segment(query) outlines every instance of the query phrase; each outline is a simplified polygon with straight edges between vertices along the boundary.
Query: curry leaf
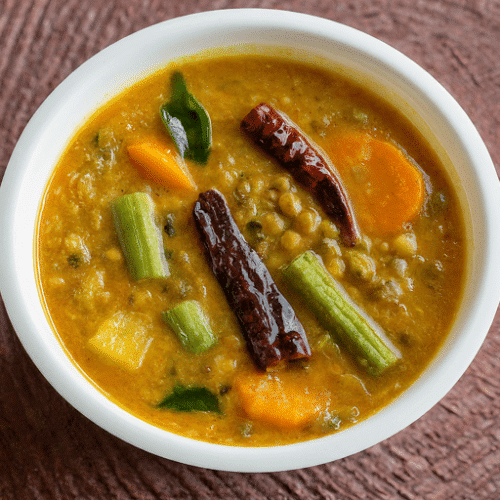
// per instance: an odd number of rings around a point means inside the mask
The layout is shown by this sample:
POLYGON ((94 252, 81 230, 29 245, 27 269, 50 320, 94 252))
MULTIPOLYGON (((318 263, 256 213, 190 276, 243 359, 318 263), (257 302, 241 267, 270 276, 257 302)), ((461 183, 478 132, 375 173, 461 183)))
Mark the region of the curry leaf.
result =
POLYGON ((177 411, 188 412, 210 412, 221 413, 218 397, 207 389, 203 387, 187 387, 177 384, 174 388, 172 393, 166 396, 164 400, 157 405, 158 408, 165 408, 177 411))
POLYGON ((208 114, 200 102, 188 91, 186 83, 181 73, 175 72, 172 76, 171 82, 172 90, 171 100, 162 106, 160 110, 161 117, 180 154, 183 158, 187 158, 199 163, 204 164, 208 161, 212 141, 211 122, 208 114))

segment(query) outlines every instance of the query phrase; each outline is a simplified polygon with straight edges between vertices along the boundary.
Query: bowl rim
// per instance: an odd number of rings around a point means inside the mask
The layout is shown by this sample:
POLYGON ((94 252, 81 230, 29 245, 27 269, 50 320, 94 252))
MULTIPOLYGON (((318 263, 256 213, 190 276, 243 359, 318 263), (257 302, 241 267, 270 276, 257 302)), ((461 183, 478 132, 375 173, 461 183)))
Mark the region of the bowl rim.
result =
MULTIPOLYGON (((167 20, 140 30, 112 44, 85 62, 66 78, 46 99, 32 117, 17 143, 0 186, 0 227, 4 228, 5 236, 0 242, 0 291, 11 322, 26 351, 50 384, 76 409, 105 430, 127 442, 159 456, 194 466, 238 472, 273 472, 313 466, 336 460, 363 450, 395 434, 418 419, 440 400, 460 378, 472 361, 488 332, 500 300, 500 280, 494 279, 500 267, 500 233, 494 230, 500 223, 500 214, 492 208, 500 205, 500 187, 491 158, 475 127, 456 101, 432 76, 400 52, 370 35, 331 20, 289 11, 261 9, 230 9, 203 12, 167 20), (473 270, 477 279, 466 291, 470 314, 460 319, 460 325, 468 334, 457 335, 447 343, 421 377, 398 399, 371 417, 341 432, 314 440, 290 445, 258 448, 237 447, 213 444, 182 437, 149 425, 116 406, 91 384, 69 359, 53 334, 51 339, 40 333, 39 316, 33 303, 33 281, 18 251, 34 252, 33 244, 26 250, 29 231, 33 240, 34 227, 21 229, 18 222, 26 219, 24 199, 33 194, 32 181, 27 177, 34 172, 37 159, 50 155, 41 142, 58 121, 71 98, 81 99, 90 87, 102 85, 103 68, 116 58, 127 67, 115 73, 112 92, 118 92, 160 65, 175 37, 188 37, 191 42, 191 54, 208 49, 217 41, 225 47, 224 39, 230 35, 234 47, 257 33, 273 46, 284 40, 300 42, 305 49, 323 56, 336 49, 359 57, 365 67, 362 71, 387 71, 398 86, 406 88, 425 98, 425 102, 449 128, 448 147, 455 140, 461 149, 464 162, 475 166, 466 180, 476 187, 472 195, 467 194, 467 203, 480 208, 479 213, 471 213, 475 250, 481 255, 473 270), (123 54, 132 54, 141 46, 147 55, 139 69, 136 56, 125 63, 123 54), (432 383, 433 377, 441 383, 432 383)), ((100 97, 106 101, 110 94, 106 93, 100 97)), ((39 205, 39 198, 31 203, 39 205)))

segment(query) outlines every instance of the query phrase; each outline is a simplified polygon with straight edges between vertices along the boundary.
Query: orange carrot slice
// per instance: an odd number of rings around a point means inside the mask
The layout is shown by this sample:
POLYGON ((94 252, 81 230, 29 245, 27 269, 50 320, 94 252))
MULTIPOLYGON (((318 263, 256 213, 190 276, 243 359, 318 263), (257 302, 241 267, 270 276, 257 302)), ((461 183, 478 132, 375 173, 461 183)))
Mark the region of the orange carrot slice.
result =
POLYGON ((397 232, 402 229, 404 224, 412 220, 420 211, 426 194, 423 174, 417 165, 398 148, 391 143, 377 139, 363 132, 348 132, 332 138, 324 146, 342 178, 355 209, 356 216, 361 227, 370 234, 385 235, 397 232))
POLYGON ((192 190, 196 190, 196 185, 192 177, 181 159, 176 157, 176 154, 168 149, 167 145, 155 139, 152 139, 147 141, 130 144, 127 149, 130 158, 134 166, 138 171, 142 175, 156 183, 166 187, 192 190))
POLYGON ((328 402, 327 396, 307 389, 306 385, 274 374, 251 373, 239 376, 233 386, 239 396, 241 404, 245 412, 250 418, 264 422, 286 429, 297 429, 305 426, 317 417, 322 410, 326 409, 328 402))

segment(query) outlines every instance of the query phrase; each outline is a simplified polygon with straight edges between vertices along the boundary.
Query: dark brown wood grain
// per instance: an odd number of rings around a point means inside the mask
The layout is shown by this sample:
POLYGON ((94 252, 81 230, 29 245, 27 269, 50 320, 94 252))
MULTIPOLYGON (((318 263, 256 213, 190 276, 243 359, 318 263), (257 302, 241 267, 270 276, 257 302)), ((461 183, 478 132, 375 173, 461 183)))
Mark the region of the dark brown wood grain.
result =
MULTIPOLYGON (((225 473, 182 465, 145 453, 101 430, 66 403, 43 378, 24 351, 13 330, 2 304, 0 308, 0 500, 63 499, 219 499, 335 499, 476 500, 500 498, 500 311, 477 358, 451 392, 427 414, 403 432, 363 452, 336 462, 299 471, 264 474, 225 473)), ((104 47, 134 31, 172 17, 217 8, 256 7, 288 9, 318 15, 356 27, 379 38, 408 55, 438 79, 465 109, 482 135, 500 174, 500 66, 497 52, 500 45, 500 0, 312 0, 308 2, 292 0, 188 0, 178 3, 161 0, 109 0, 103 3, 90 0, 1 0, 0 7, 0 174, 2 176, 15 143, 32 114, 54 87, 76 67, 104 47)))

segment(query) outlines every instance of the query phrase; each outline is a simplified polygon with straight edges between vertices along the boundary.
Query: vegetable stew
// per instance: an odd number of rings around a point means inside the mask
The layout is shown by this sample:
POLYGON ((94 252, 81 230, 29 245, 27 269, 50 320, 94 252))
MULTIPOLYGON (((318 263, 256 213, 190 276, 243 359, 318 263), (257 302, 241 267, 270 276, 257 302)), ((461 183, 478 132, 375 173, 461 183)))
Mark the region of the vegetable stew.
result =
POLYGON ((461 297, 465 258, 465 233, 459 203, 442 165, 424 139, 396 109, 343 75, 284 58, 259 55, 230 55, 179 61, 136 84, 103 107, 80 128, 59 161, 48 184, 40 212, 37 234, 37 267, 40 292, 54 329, 72 360, 108 398, 137 417, 172 432, 200 440, 239 446, 279 445, 316 438, 346 428, 382 409, 410 386, 432 360, 448 334, 461 297))

